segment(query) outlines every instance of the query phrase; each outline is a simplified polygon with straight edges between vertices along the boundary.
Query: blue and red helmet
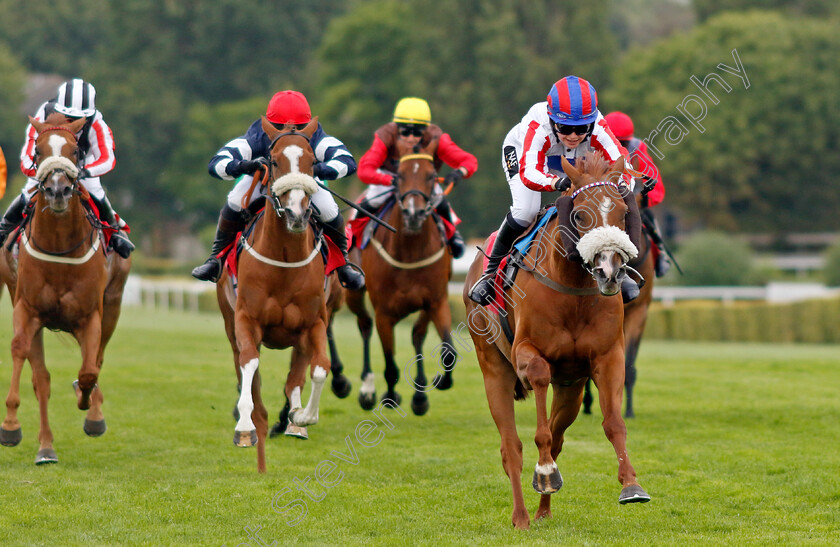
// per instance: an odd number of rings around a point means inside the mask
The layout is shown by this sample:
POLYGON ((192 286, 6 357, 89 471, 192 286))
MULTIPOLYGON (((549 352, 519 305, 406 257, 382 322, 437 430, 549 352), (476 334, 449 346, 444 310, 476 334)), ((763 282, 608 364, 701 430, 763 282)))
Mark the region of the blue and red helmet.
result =
POLYGON ((557 81, 551 88, 547 96, 549 117, 555 122, 562 125, 582 125, 589 124, 595 121, 598 115, 597 102, 597 95, 593 86, 586 80, 573 76, 567 76, 557 81))

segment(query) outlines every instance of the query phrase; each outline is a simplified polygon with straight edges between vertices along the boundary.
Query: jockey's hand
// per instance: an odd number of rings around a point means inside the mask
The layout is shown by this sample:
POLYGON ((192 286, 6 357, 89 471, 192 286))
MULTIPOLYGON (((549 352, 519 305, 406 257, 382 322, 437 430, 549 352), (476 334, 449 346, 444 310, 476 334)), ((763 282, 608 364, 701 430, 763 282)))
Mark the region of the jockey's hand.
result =
POLYGON ((464 174, 460 168, 459 168, 450 172, 445 176, 444 181, 444 186, 448 186, 450 184, 454 185, 458 183, 464 176, 464 174))
POLYGON ((77 179, 78 180, 89 178, 92 177, 90 173, 87 169, 83 168, 79 170, 79 173, 77 179))
POLYGON ((391 186, 395 187, 393 188, 398 188, 399 184, 399 175, 396 174, 392 176, 391 181, 391 186))
POLYGON ((260 159, 257 160, 242 160, 238 162, 230 172, 231 176, 237 176, 247 174, 252 176, 263 163, 260 159))
POLYGON ((644 175, 642 175, 644 182, 642 190, 642 194, 646 196, 650 191, 652 191, 657 183, 657 179, 644 175))
POLYGON ((554 185, 556 191, 561 192, 568 190, 571 186, 571 182, 569 178, 564 176, 556 181, 554 185))

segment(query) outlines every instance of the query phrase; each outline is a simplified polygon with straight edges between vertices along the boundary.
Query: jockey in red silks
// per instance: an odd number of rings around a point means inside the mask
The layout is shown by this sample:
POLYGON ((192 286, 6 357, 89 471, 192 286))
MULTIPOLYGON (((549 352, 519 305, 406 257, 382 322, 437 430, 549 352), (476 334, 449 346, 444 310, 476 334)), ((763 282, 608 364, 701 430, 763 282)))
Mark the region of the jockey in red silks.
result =
POLYGON ((665 190, 659 170, 648 153, 646 143, 634 136, 634 125, 632 119, 625 113, 616 111, 607 114, 605 118, 614 135, 627 150, 630 155, 631 160, 636 159, 638 163, 638 168, 654 185, 652 189, 644 195, 640 212, 643 223, 648 230, 654 243, 655 251, 655 272, 657 277, 663 277, 670 268, 670 263, 664 250, 664 243, 659 231, 653 212, 651 208, 663 201, 665 190))
MULTIPOLYGON (((192 274, 196 279, 217 282, 223 270, 220 255, 234 243, 237 234, 245 228, 252 213, 263 206, 267 188, 259 184, 254 193, 250 192, 255 174, 265 160, 270 158, 270 139, 262 127, 261 118, 250 125, 245 134, 226 143, 210 160, 208 170, 210 175, 220 180, 237 180, 228 195, 226 204, 221 208, 215 239, 212 245, 210 257, 202 264, 193 269, 192 274)), ((347 260, 347 243, 344 220, 332 195, 325 187, 327 181, 339 179, 353 174, 357 167, 355 160, 342 141, 326 133, 320 122, 309 141, 316 160, 313 169, 315 179, 320 182, 318 191, 310 197, 316 220, 343 255, 345 264, 335 270, 343 286, 355 290, 364 288, 364 273, 347 260)), ((275 93, 267 105, 265 118, 279 130, 290 124, 300 131, 313 120, 309 102, 302 93, 292 90, 284 90, 275 93)))
MULTIPOLYGON (((135 247, 125 234, 126 225, 115 213, 100 182, 100 177, 113 169, 115 165, 114 141, 112 132, 95 106, 96 91, 93 85, 78 78, 64 82, 59 86, 56 97, 40 106, 34 118, 41 122, 55 112, 63 114, 67 123, 83 118, 87 120, 76 136, 79 149, 79 183, 87 190, 98 209, 101 218, 107 222, 113 230, 109 244, 114 251, 124 258, 128 257, 135 247)), ((38 134, 30 123, 26 129, 26 139, 20 155, 20 169, 28 178, 20 195, 11 203, 0 222, 0 242, 22 222, 25 208, 40 182, 36 177, 35 144, 38 134)))
MULTIPOLYGON (((439 170, 443 162, 454 169, 445 176, 444 184, 456 183, 463 178, 470 178, 478 168, 478 162, 475 156, 463 150, 456 144, 448 133, 444 133, 438 125, 432 124, 429 105, 425 100, 408 96, 397 103, 392 121, 376 130, 372 145, 359 161, 358 176, 361 181, 369 185, 364 194, 360 206, 373 214, 393 194, 396 182, 399 158, 396 142, 401 141, 412 147, 426 147, 434 140, 439 140, 434 155, 435 168, 439 170)), ((437 213, 453 227, 459 222, 442 192, 440 185, 435 183, 432 196, 440 196, 440 201, 436 209, 437 213)), ((447 240, 453 257, 460 258, 465 252, 465 242, 456 229, 447 240)))
MULTIPOLYGON (((565 157, 571 165, 591 151, 599 151, 612 164, 621 157, 628 158, 627 151, 613 134, 597 107, 597 93, 588 81, 575 76, 565 76, 552 86, 545 101, 534 104, 520 122, 509 131, 502 144, 502 165, 510 188, 513 204, 499 229, 483 275, 470 290, 469 296, 473 301, 486 306, 493 302, 495 295, 494 277, 503 258, 508 254, 516 239, 523 234, 534 220, 541 207, 542 192, 565 191, 569 183, 562 170, 561 158, 565 157)), ((639 295, 638 284, 626 275, 621 287, 625 303, 639 295)), ((624 180, 632 185, 633 180, 625 175, 624 180)))

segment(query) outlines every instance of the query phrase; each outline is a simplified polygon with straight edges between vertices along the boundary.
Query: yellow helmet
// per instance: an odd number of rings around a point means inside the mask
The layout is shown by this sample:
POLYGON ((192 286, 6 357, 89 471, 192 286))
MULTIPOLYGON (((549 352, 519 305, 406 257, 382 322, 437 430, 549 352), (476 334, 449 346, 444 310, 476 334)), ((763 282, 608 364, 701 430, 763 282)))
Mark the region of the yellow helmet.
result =
POLYGON ((398 102, 394 111, 393 121, 399 123, 422 124, 427 125, 431 123, 431 113, 428 103, 422 99, 414 97, 407 97, 402 99, 398 102))

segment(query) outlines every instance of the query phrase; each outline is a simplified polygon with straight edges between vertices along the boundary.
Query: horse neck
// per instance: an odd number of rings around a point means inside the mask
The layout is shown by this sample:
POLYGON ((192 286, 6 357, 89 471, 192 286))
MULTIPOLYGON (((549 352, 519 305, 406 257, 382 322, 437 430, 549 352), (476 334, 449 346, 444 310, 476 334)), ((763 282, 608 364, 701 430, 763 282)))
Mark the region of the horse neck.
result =
POLYGON ((440 248, 442 244, 436 224, 431 214, 425 219, 419 232, 415 233, 409 233, 405 230, 403 222, 403 213, 399 203, 395 203, 388 222, 397 230, 395 234, 387 231, 383 245, 391 256, 402 261, 409 262, 426 258, 440 248))
POLYGON ((281 261, 295 262, 307 258, 314 248, 314 234, 309 227, 300 233, 294 233, 288 230, 285 219, 279 217, 269 204, 255 228, 254 248, 264 256, 281 261))
MULTIPOLYGON (((548 277, 559 283, 569 287, 580 288, 597 286, 597 284, 589 273, 579 262, 573 261, 568 259, 562 249, 562 244, 558 241, 553 245, 548 245, 549 249, 549 258, 545 267, 548 271, 548 277)), ((547 234, 558 233, 554 231, 557 227, 557 219, 550 222, 544 229, 547 234)))
POLYGON ((65 249, 70 245, 75 244, 90 233, 92 227, 86 216, 86 212, 78 196, 74 196, 70 200, 67 210, 59 215, 55 213, 47 206, 37 202, 34 204, 30 226, 30 238, 37 240, 38 245, 50 251, 59 251, 65 249))

